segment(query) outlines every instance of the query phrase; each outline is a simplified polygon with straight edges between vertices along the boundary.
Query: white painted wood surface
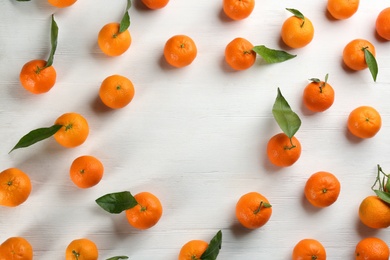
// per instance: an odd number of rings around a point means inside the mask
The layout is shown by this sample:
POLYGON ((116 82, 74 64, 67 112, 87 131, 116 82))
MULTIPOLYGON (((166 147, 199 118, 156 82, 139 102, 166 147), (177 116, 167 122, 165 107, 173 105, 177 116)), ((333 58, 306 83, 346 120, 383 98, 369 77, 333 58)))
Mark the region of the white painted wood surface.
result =
POLYGON ((334 21, 326 14, 326 1, 258 1, 250 17, 242 21, 230 21, 222 14, 221 1, 191 0, 172 0, 163 10, 148 11, 136 0, 130 11, 132 42, 130 49, 120 57, 112 58, 104 56, 97 46, 97 33, 104 24, 120 20, 126 5, 125 1, 80 0, 71 7, 61 10, 53 8, 44 0, 25 2, 2 0, 0 4, 0 114, 1 130, 0 168, 18 167, 30 175, 34 187, 28 201, 15 208, 0 208, 0 241, 12 236, 25 236, 34 247, 34 259, 64 259, 65 248, 73 239, 86 237, 98 244, 101 260, 116 255, 127 255, 132 259, 176 259, 182 245, 192 239, 210 240, 220 228, 223 233, 223 245, 218 259, 234 260, 251 259, 290 259, 293 246, 302 238, 315 238, 325 245, 329 259, 354 259, 353 253, 357 241, 368 236, 376 236, 390 243, 390 230, 372 230, 359 223, 357 212, 361 199, 373 193, 370 189, 376 175, 377 163, 390 173, 390 43, 376 38, 374 27, 377 14, 390 4, 387 0, 362 1, 357 13, 348 20, 334 21), (234 37, 244 37, 256 45, 263 44, 271 48, 282 49, 279 36, 281 25, 290 14, 285 7, 298 9, 313 21, 315 28, 314 40, 307 47, 297 50, 284 49, 299 56, 281 64, 265 65, 259 57, 254 67, 242 72, 232 72, 224 63, 224 48, 234 37), (297 136, 303 147, 301 158, 291 168, 275 168, 267 161, 265 147, 269 138, 280 131, 271 114, 277 86, 303 121, 297 136), (163 215, 157 226, 145 231, 137 231, 128 225, 124 215, 110 215, 99 208, 93 200, 105 193, 128 190, 134 194, 147 190, 159 197, 164 207, 163 215), (22 135, 35 128, 51 125, 59 115, 72 111, 84 114, 90 125, 90 136, 82 146, 72 149, 61 148, 52 138, 28 148, 8 153, 22 135), (33 59, 46 59, 50 50, 49 31, 52 12, 59 26, 59 42, 54 64, 58 74, 57 83, 49 93, 37 96, 24 91, 17 78, 24 63, 33 59), (261 229, 250 231, 240 227, 234 216, 235 205, 240 196, 251 191, 258 191, 268 198, 273 206, 273 214, 269 222, 261 229), (342 188, 338 201, 327 209, 315 209, 302 197, 305 180, 313 173, 320 170, 330 171, 339 178, 342 188), (352 73, 343 67, 341 57, 344 46, 354 38, 364 38, 375 44, 379 69, 378 80, 374 83, 368 70, 352 73), (125 109, 114 111, 104 108, 98 99, 98 89, 103 79, 111 74, 122 74, 133 81, 136 91, 133 101, 125 109), (377 136, 368 140, 356 140, 346 131, 346 121, 350 111, 360 105, 372 105, 382 114, 383 126, 377 136), (327 72, 336 93, 335 104, 325 113, 312 114, 303 108, 301 95, 310 77, 323 78, 327 72), (71 162, 77 157, 86 154, 95 155, 105 166, 105 175, 99 185, 86 190, 77 189, 70 180, 68 172, 71 162), (176 34, 186 34, 194 39, 198 48, 198 56, 191 66, 180 69, 169 68, 161 56, 166 39, 176 34))

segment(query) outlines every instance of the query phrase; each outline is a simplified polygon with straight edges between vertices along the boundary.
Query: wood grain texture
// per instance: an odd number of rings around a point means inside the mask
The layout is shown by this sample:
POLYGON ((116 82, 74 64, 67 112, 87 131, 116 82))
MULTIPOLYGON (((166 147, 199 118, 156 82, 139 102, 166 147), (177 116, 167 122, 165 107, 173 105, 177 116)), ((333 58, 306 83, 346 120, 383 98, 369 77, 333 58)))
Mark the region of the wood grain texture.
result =
POLYGON ((390 172, 389 146, 390 142, 390 57, 389 44, 375 37, 374 25, 377 14, 389 4, 386 0, 361 1, 359 11, 348 20, 334 21, 327 16, 325 1, 257 1, 253 14, 244 21, 230 21, 222 14, 221 1, 191 0, 181 1, 173 0, 163 9, 155 11, 146 10, 138 0, 130 10, 132 45, 124 55, 114 58, 103 56, 97 45, 97 33, 105 23, 120 20, 126 1, 78 0, 74 6, 61 10, 53 8, 44 0, 26 2, 0 1, 0 116, 1 128, 0 164, 2 168, 18 167, 30 175, 34 187, 30 198, 18 208, 0 208, 0 242, 12 236, 24 236, 34 247, 34 260, 63 259, 66 246, 75 238, 87 237, 96 242, 100 250, 100 260, 116 255, 127 255, 132 259, 176 259, 182 245, 193 238, 209 241, 220 228, 223 233, 223 245, 218 259, 290 259, 292 248, 301 239, 311 237, 322 242, 330 259, 354 259, 353 253, 357 242, 366 236, 377 236, 390 243, 390 230, 372 230, 363 226, 358 219, 357 210, 361 200, 372 192, 370 188, 374 180, 378 163, 390 172), (285 7, 296 8, 310 18, 315 28, 314 40, 304 49, 286 51, 297 54, 297 58, 283 63, 268 65, 259 58, 251 69, 240 72, 231 71, 224 62, 224 48, 234 37, 244 37, 256 45, 262 44, 275 49, 284 48, 279 37, 281 25, 290 14, 285 7), (302 120, 302 125, 296 136, 302 143, 302 156, 292 167, 282 169, 271 166, 266 157, 265 147, 269 138, 280 131, 272 116, 271 110, 278 87, 302 120), (128 190, 135 194, 142 191, 152 192, 162 201, 164 212, 160 222, 150 230, 140 232, 130 227, 123 214, 110 215, 99 208, 94 201, 105 193, 128 190), (73 111, 84 115, 91 126, 90 135, 81 147, 65 150, 52 139, 8 154, 19 138, 32 129, 51 125, 59 115, 73 111), (50 48, 50 15, 54 13, 59 27, 59 42, 54 64, 58 74, 57 83, 49 93, 38 96, 27 93, 19 83, 19 72, 24 63, 32 59, 47 59, 50 48), (249 231, 240 227, 234 216, 235 205, 240 196, 251 191, 258 191, 267 197, 273 206, 273 214, 269 222, 259 230, 249 231), (305 180, 313 173, 321 170, 331 171, 341 181, 341 193, 337 202, 327 209, 315 209, 302 197, 305 180), (373 82, 368 70, 353 73, 343 67, 341 57, 344 44, 355 38, 366 38, 376 46, 379 69, 377 83, 373 82), (125 109, 114 111, 105 108, 98 99, 98 89, 104 78, 113 74, 121 74, 134 81, 135 97, 125 109), (375 138, 361 141, 352 137, 346 130, 346 120, 350 111, 359 105, 372 105, 382 114, 383 127, 375 138), (335 104, 325 113, 313 114, 303 108, 301 95, 310 77, 323 78, 327 72, 336 93, 335 104), (106 166, 102 182, 88 190, 80 190, 71 182, 68 171, 72 160, 83 154, 95 155, 106 166), (198 55, 192 65, 182 69, 173 69, 166 64, 162 56, 164 42, 174 34, 188 34, 198 45, 198 55))

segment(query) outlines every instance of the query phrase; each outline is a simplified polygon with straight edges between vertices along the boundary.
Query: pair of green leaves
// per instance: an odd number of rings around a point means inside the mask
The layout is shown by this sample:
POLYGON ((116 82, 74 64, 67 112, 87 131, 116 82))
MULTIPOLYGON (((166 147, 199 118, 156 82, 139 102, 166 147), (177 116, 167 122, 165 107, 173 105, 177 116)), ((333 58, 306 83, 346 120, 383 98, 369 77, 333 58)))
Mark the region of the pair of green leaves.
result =
POLYGON ((362 49, 364 51, 364 55, 366 63, 368 67, 373 78, 374 82, 376 82, 376 80, 378 72, 378 67, 377 62, 374 56, 368 49, 368 47, 366 47, 362 49))
POLYGON ((280 50, 270 49, 263 45, 258 45, 260 46, 255 46, 253 47, 253 51, 259 55, 268 63, 278 63, 283 62, 296 57, 298 55, 293 55, 284 51, 280 50))
POLYGON ((298 115, 293 111, 292 110, 289 104, 282 94, 279 88, 277 90, 277 96, 273 106, 272 111, 274 117, 279 126, 286 135, 291 139, 299 129, 301 125, 301 121, 298 115))
POLYGON ((380 199, 389 204, 390 204, 390 174, 386 174, 378 164, 377 166, 377 176, 375 181, 372 187, 371 188, 376 194, 380 199), (375 188, 378 184, 379 188, 375 188))

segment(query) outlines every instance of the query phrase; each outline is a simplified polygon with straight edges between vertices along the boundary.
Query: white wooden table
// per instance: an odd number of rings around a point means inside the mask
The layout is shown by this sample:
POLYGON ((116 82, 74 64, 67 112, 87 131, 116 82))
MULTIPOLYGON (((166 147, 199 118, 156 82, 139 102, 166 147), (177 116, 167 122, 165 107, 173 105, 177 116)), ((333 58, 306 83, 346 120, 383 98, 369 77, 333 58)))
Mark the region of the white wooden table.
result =
POLYGON ((294 245, 303 238, 315 238, 325 246, 329 259, 352 259, 356 243, 366 236, 376 236, 390 243, 390 230, 371 230, 360 223, 357 212, 361 199, 374 193, 370 189, 376 175, 377 163, 390 173, 390 42, 385 42, 376 37, 374 27, 377 14, 390 4, 387 0, 362 1, 357 13, 348 20, 334 21, 326 15, 326 1, 258 1, 250 17, 242 21, 230 21, 222 14, 221 1, 191 0, 172 0, 163 10, 148 11, 136 0, 130 10, 132 45, 123 56, 112 58, 103 55, 97 45, 97 33, 104 24, 120 20, 126 5, 125 1, 80 0, 70 8, 60 10, 50 6, 45 0, 22 2, 3 0, 0 4, 0 113, 1 131, 0 168, 18 167, 30 175, 33 189, 28 201, 15 208, 0 207, 0 242, 12 236, 24 236, 34 247, 34 260, 63 259, 66 246, 75 238, 87 237, 98 245, 101 260, 116 255, 126 255, 133 259, 176 259, 182 245, 192 239, 210 240, 218 230, 222 230, 223 241, 219 259, 239 260, 246 259, 289 259, 294 245), (279 64, 267 65, 259 58, 254 66, 243 72, 232 72, 224 62, 225 45, 236 37, 244 37, 256 45, 262 44, 275 49, 282 49, 279 36, 282 23, 290 14, 285 7, 297 9, 311 19, 315 28, 314 40, 305 48, 287 51, 298 55, 295 59, 279 64), (303 146, 301 158, 292 167, 278 168, 271 166, 266 157, 265 147, 269 138, 280 131, 272 116, 271 110, 278 87, 302 120, 302 125, 296 136, 303 146), (95 199, 106 193, 127 190, 134 194, 147 190, 159 197, 164 207, 164 213, 159 223, 147 231, 138 231, 128 225, 124 214, 110 215, 97 206, 95 199), (35 128, 51 125, 59 115, 73 111, 85 115, 90 125, 90 136, 82 146, 72 149, 61 148, 52 138, 28 148, 8 153, 22 135, 35 128), (34 95, 21 88, 18 77, 24 63, 33 59, 46 59, 50 50, 50 16, 53 12, 60 30, 58 46, 54 62, 58 75, 56 84, 50 92, 42 95, 34 95), (261 229, 249 231, 239 226, 234 214, 236 203, 240 196, 251 191, 258 191, 268 198, 273 206, 273 214, 269 222, 261 229), (303 188, 306 180, 313 173, 322 170, 334 173, 341 181, 341 192, 338 201, 327 209, 314 209, 303 197, 303 188), (341 57, 344 46, 354 38, 364 38, 375 44, 379 69, 378 80, 374 83, 368 70, 351 72, 343 67, 341 57), (136 91, 133 101, 123 109, 115 111, 104 108, 98 98, 98 90, 103 78, 113 74, 122 74, 133 81, 136 91), (383 128, 374 138, 362 141, 352 137, 345 128, 349 111, 360 105, 372 105, 382 114, 383 128), (310 77, 323 78, 327 72, 336 93, 335 103, 327 112, 314 114, 303 108, 301 95, 310 77), (86 190, 79 189, 70 180, 68 171, 72 160, 83 154, 95 155, 105 166, 105 175, 99 185, 86 190), (195 40, 199 55, 189 67, 174 70, 165 63, 161 53, 166 40, 176 34, 186 34, 195 40))

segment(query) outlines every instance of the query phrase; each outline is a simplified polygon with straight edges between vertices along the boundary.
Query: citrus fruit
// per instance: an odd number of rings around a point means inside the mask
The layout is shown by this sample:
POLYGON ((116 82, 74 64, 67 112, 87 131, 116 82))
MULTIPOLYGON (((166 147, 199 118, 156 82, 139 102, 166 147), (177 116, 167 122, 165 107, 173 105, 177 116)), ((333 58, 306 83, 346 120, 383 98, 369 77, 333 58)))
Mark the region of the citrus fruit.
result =
POLYGON ((184 67, 189 65, 193 62, 197 55, 197 48, 195 43, 189 36, 183 35, 175 35, 168 39, 164 47, 164 56, 167 63, 174 67, 179 68, 184 67))
POLYGON ((270 203, 264 196, 257 192, 250 192, 241 196, 236 205, 236 217, 240 224, 249 229, 256 229, 261 227, 266 224, 269 220, 271 216, 272 212, 272 208, 270 203))
POLYGON ((76 239, 70 242, 65 251, 65 260, 97 260, 98 258, 98 249, 95 243, 92 241, 86 238, 79 238, 81 239, 76 239))
POLYGON ((131 44, 132 40, 129 30, 124 31, 119 34, 120 24, 116 22, 112 22, 107 24, 102 27, 98 34, 98 45, 102 52, 109 56, 119 56, 126 52, 129 48, 131 44))
POLYGON ((13 207, 17 206, 21 204, 27 200, 30 194, 32 189, 32 185, 29 176, 18 168, 8 168, 0 173, 0 205, 9 207, 13 207))
POLYGON ((372 195, 367 197, 363 199, 359 207, 358 214, 359 212, 359 218, 363 224, 371 228, 377 229, 382 228, 386 228, 390 226, 390 205, 379 198, 379 197, 372 195))
POLYGON ((254 46, 247 40, 243 38, 238 37, 229 42, 225 49, 225 60, 229 66, 235 70, 244 70, 249 68, 255 63, 256 59, 256 54, 253 49, 254 46))
POLYGON ((254 9, 255 5, 255 0, 223 0, 223 10, 226 15, 230 18, 234 20, 241 20, 246 18, 251 14, 254 9))
POLYGON ((77 0, 48 0, 48 3, 52 5, 53 6, 60 8, 63 8, 68 7, 74 4, 77 0))
POLYGON ((147 7, 150 9, 160 9, 164 7, 168 4, 169 0, 142 0, 142 3, 147 7))
POLYGON ((72 181, 77 187, 82 188, 89 188, 94 186, 98 184, 101 180, 103 176, 104 171, 104 167, 100 160, 95 157, 89 155, 85 155, 76 158, 72 163, 70 169, 70 177, 72 181))
POLYGON ((267 145, 267 156, 270 162, 275 165, 281 167, 287 167, 293 165, 299 158, 301 154, 301 145, 297 138, 294 135, 291 139, 287 135, 283 133, 279 133, 270 138, 267 145))
POLYGON ((288 46, 292 48, 301 48, 309 44, 312 40, 314 36, 314 28, 312 23, 310 19, 304 16, 299 16, 295 15, 286 19, 283 24, 281 30, 281 37, 284 43, 288 46))
POLYGON ((388 260, 389 258, 389 248, 385 241, 379 238, 375 237, 368 237, 359 241, 356 246, 355 253, 355 259, 358 260, 388 260))
POLYGON ((56 80, 56 71, 53 66, 50 66, 45 68, 46 62, 45 60, 32 60, 23 65, 19 77, 21 84, 25 89, 34 94, 40 94, 48 92, 55 84, 56 80))
POLYGON ((202 254, 205 252, 208 246, 208 243, 202 240, 191 240, 182 246, 182 247, 179 254, 178 260, 188 260, 201 259, 202 254))
POLYGON ((316 80, 312 80, 312 82, 308 84, 305 88, 303 92, 303 102, 306 108, 313 112, 322 112, 326 110, 331 107, 334 102, 335 97, 335 93, 333 88, 330 84, 325 81, 316 80))
POLYGON ((365 50, 366 49, 371 52, 374 57, 375 57, 376 53, 375 48, 369 41, 362 39, 355 39, 351 41, 344 47, 344 48, 342 56, 344 62, 347 67, 353 70, 362 70, 367 68, 368 66, 366 62, 364 49, 365 50))
POLYGON ((296 244, 293 250, 292 259, 293 260, 326 260, 326 251, 323 245, 317 240, 307 238, 309 239, 303 239, 296 244))
POLYGON ((143 230, 148 229, 152 227, 157 224, 160 219, 162 215, 163 211, 162 205, 159 199, 154 195, 148 192, 141 192, 134 196, 138 204, 136 206, 126 210, 126 217, 130 225, 135 228, 143 230))
POLYGON ((360 106, 351 111, 348 118, 347 125, 349 131, 355 136, 359 138, 372 138, 378 133, 381 128, 382 122, 381 116, 377 110, 370 106, 360 106))
POLYGON ((313 174, 309 177, 305 184, 304 193, 306 198, 313 206, 318 207, 327 207, 333 204, 337 199, 339 195, 340 191, 340 183, 336 176, 331 173, 323 171, 321 171, 313 174))
POLYGON ((6 240, 0 245, 0 260, 32 260, 33 258, 33 250, 32 246, 29 241, 22 237, 11 237, 6 240))
POLYGON ((377 17, 375 27, 377 32, 379 36, 386 40, 390 40, 390 7, 387 7, 380 12, 377 17))
POLYGON ((350 18, 351 16, 357 12, 359 5, 359 0, 328 0, 327 5, 327 9, 333 18, 338 19, 338 20, 350 18))
POLYGON ((77 113, 72 112, 70 113, 66 113, 60 116, 55 122, 56 125, 62 125, 61 129, 58 130, 54 135, 55 140, 61 145, 68 148, 72 148, 80 145, 84 143, 87 138, 89 134, 89 126, 87 120, 81 115, 77 113))
POLYGON ((117 109, 122 108, 129 104, 133 98, 135 92, 133 84, 129 79, 123 76, 119 75, 112 75, 106 78, 105 78, 100 87, 99 92, 99 96, 103 103, 107 106, 113 109, 117 109))

